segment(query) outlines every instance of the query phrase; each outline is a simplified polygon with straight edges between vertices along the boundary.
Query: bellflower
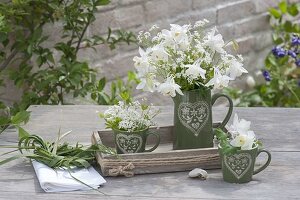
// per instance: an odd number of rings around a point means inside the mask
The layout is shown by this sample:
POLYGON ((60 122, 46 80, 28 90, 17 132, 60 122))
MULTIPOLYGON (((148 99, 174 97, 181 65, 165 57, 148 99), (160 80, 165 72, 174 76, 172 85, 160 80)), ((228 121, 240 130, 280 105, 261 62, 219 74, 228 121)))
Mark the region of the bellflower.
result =
POLYGON ((223 87, 227 87, 229 83, 230 80, 234 80, 233 79, 226 75, 222 75, 218 69, 216 67, 214 71, 214 76, 206 85, 206 86, 210 86, 213 85, 214 87, 214 89, 222 89, 223 87))
POLYGON ((298 67, 300 67, 300 59, 297 59, 295 63, 297 66, 298 67))
POLYGON ((189 39, 188 38, 187 31, 188 33, 188 27, 189 29, 188 25, 181 26, 176 24, 171 24, 171 29, 170 33, 171 33, 173 39, 179 44, 185 40, 189 39))
POLYGON ((181 92, 180 87, 179 85, 175 83, 174 78, 168 77, 166 81, 164 83, 160 84, 158 88, 158 92, 162 93, 163 95, 168 96, 174 97, 176 96, 176 92, 181 95, 183 95, 182 90, 181 92))
POLYGON ((136 89, 142 89, 146 91, 153 92, 158 84, 159 83, 155 80, 154 75, 155 74, 146 74, 146 75, 140 78, 140 82, 136 87, 136 89))
POLYGON ((185 70, 185 75, 191 79, 191 80, 198 79, 200 76, 202 79, 206 79, 205 78, 206 69, 205 71, 204 69, 200 67, 200 65, 199 61, 196 61, 195 63, 191 65, 190 64, 188 65, 183 66, 187 68, 186 72, 185 70))
POLYGON ((277 57, 284 57, 286 55, 286 51, 282 48, 278 46, 277 46, 273 48, 272 51, 273 55, 275 55, 277 57))
POLYGON ((250 129, 251 122, 247 121, 243 119, 239 120, 238 116, 236 113, 234 117, 233 123, 230 127, 230 129, 229 129, 232 134, 233 139, 230 142, 231 145, 235 147, 240 147, 242 151, 243 150, 248 150, 252 148, 254 143, 255 143, 256 139, 254 132, 251 130, 250 129))
POLYGON ((291 44, 294 46, 300 45, 300 37, 295 35, 292 37, 291 44))
POLYGON ((209 22, 206 20, 201 20, 192 25, 190 24, 181 26, 176 24, 171 24, 169 29, 157 30, 157 28, 149 30, 149 32, 141 32, 138 38, 141 38, 143 49, 139 49, 140 56, 133 57, 134 65, 138 73, 138 77, 141 81, 137 88, 152 91, 157 91, 165 95, 173 96, 182 94, 182 90, 186 91, 203 87, 216 88, 220 89, 228 86, 228 82, 248 71, 243 66, 243 61, 241 56, 235 56, 230 54, 223 49, 225 44, 222 35, 218 33, 216 28, 207 31, 204 26, 209 22), (155 33, 150 31, 156 31, 155 33))
POLYGON ((142 48, 139 48, 139 51, 140 57, 136 56, 133 59, 135 68, 137 69, 139 75, 141 76, 149 72, 153 72, 153 70, 155 70, 153 66, 151 66, 149 62, 148 57, 149 52, 145 52, 142 48))
POLYGON ((225 43, 221 34, 219 34, 215 35, 215 34, 217 30, 216 28, 213 28, 207 35, 205 39, 204 38, 204 43, 207 47, 208 46, 213 50, 217 51, 219 53, 224 53, 224 49, 223 48, 225 45, 225 43))
POLYGON ((290 50, 288 50, 288 56, 289 54, 292 58, 296 58, 297 56, 297 55, 294 51, 290 50))
POLYGON ((151 52, 150 55, 151 53, 151 58, 156 61, 167 61, 168 59, 168 55, 164 48, 163 48, 162 44, 158 44, 160 45, 157 45, 153 47, 151 52))
POLYGON ((238 61, 235 57, 226 55, 221 58, 225 61, 223 62, 226 63, 229 65, 229 68, 227 68, 226 73, 233 79, 240 76, 244 73, 248 73, 248 71, 243 67, 243 63, 238 61))
POLYGON ((263 75, 266 81, 271 81, 271 77, 269 72, 266 70, 264 70, 263 73, 263 75))

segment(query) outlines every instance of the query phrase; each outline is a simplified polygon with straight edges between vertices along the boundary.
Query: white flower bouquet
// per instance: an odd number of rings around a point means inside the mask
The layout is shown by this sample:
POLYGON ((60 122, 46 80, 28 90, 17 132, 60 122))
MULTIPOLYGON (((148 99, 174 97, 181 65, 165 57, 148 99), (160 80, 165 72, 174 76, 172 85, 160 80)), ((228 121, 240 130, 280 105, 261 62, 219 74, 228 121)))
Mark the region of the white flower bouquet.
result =
POLYGON ((127 104, 121 101, 116 105, 111 106, 102 114, 99 116, 105 119, 107 128, 110 128, 114 130, 118 130, 130 132, 138 131, 146 129, 154 125, 153 119, 160 111, 160 110, 148 105, 142 104, 137 101, 131 103, 127 103, 127 104))
POLYGON ((237 150, 249 150, 257 146, 257 145, 261 146, 261 145, 260 141, 256 139, 256 137, 254 133, 250 128, 251 122, 244 119, 239 120, 237 113, 236 115, 235 113, 233 123, 229 128, 228 130, 230 134, 226 134, 226 133, 219 129, 216 130, 216 135, 219 141, 220 141, 220 145, 224 153, 231 153, 237 150))
POLYGON ((171 24, 170 30, 163 29, 157 33, 158 26, 154 26, 147 32, 140 32, 138 38, 142 47, 139 48, 139 55, 133 58, 136 70, 141 82, 138 84, 137 89, 142 89, 146 91, 157 91, 168 96, 175 97, 177 93, 182 95, 182 90, 188 91, 204 87, 209 87, 219 89, 228 86, 229 81, 233 80, 237 77, 242 75, 242 73, 247 73, 247 70, 243 68, 243 59, 241 55, 235 56, 226 52, 225 47, 229 44, 225 44, 222 35, 218 33, 217 29, 213 28, 206 32, 204 28, 208 21, 204 19, 203 21, 199 21, 192 25, 181 25, 171 24))

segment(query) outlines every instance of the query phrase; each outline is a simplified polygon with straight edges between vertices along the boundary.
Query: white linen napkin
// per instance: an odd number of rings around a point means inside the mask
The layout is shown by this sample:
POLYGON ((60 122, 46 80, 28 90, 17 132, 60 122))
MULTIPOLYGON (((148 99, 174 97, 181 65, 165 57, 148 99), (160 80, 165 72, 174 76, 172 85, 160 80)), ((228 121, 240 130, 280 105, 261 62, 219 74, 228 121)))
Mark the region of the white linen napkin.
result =
MULTIPOLYGON (((32 164, 34 168, 42 189, 46 192, 59 192, 79 190, 90 190, 91 188, 77 181, 71 177, 68 170, 62 169, 57 169, 55 170, 39 162, 32 160, 32 164)), ((71 174, 76 178, 86 184, 96 189, 102 184, 106 183, 105 179, 92 167, 86 168, 88 169, 82 168, 76 168, 71 170, 71 174)))

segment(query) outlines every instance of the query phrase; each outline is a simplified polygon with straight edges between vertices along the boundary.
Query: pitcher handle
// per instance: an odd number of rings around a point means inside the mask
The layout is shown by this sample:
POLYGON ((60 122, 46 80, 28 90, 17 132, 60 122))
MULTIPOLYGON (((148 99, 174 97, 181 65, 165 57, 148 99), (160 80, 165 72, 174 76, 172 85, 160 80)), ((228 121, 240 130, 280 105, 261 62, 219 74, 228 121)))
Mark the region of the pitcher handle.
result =
POLYGON ((229 106, 228 111, 224 119, 221 124, 218 128, 219 128, 223 129, 229 120, 232 114, 233 108, 233 103, 230 97, 224 94, 218 93, 217 93, 213 95, 212 98, 212 106, 216 101, 217 99, 221 97, 225 97, 228 101, 229 102, 229 106))

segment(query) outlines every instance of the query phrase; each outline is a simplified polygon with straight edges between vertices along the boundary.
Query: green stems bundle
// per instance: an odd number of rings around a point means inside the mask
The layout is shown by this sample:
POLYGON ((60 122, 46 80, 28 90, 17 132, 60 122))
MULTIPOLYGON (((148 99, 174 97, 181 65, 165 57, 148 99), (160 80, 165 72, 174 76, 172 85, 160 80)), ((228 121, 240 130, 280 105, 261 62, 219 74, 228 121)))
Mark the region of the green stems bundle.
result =
POLYGON ((20 155, 16 155, 0 161, 0 166, 6 163, 19 158, 24 157, 35 160, 44 164, 54 169, 59 168, 65 168, 69 169, 72 167, 82 167, 86 168, 90 166, 95 160, 95 152, 102 152, 108 154, 116 154, 114 150, 110 148, 100 144, 90 145, 86 146, 78 143, 74 146, 71 145, 66 142, 60 145, 60 141, 72 131, 69 131, 61 135, 59 130, 58 136, 55 142, 50 142, 43 140, 40 136, 36 135, 31 135, 23 129, 24 128, 19 127, 19 131, 20 137, 19 142, 17 147, 8 147, 17 149, 4 154, 8 154, 16 151, 20 151, 22 153, 20 155))

